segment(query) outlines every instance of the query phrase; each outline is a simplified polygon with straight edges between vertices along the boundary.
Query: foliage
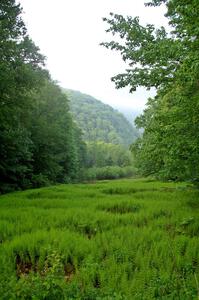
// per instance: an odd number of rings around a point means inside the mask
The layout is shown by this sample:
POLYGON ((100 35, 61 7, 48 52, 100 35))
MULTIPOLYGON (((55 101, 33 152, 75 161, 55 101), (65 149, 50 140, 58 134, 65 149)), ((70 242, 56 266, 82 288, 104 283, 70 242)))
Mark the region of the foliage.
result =
POLYGON ((121 145, 117 145, 109 143, 99 142, 90 142, 86 144, 86 149, 85 166, 88 167, 96 167, 113 166, 117 166, 122 167, 129 166, 133 164, 133 158, 132 153, 123 146, 121 145))
POLYGON ((127 179, 86 184, 60 185, 8 194, 0 197, 0 259, 1 263, 0 278, 0 299, 88 299, 92 300, 107 299, 127 300, 134 299, 180 299, 184 300, 197 298, 197 285, 199 273, 199 248, 198 190, 188 186, 184 183, 166 183, 158 182, 150 179, 127 179))
POLYGON ((114 77, 113 80, 118 88, 129 85, 132 93, 139 86, 143 86, 149 89, 152 87, 157 87, 157 96, 153 99, 148 100, 147 108, 141 116, 136 121, 138 127, 144 128, 144 132, 143 137, 136 142, 132 147, 142 174, 154 174, 159 177, 165 179, 174 179, 176 180, 185 179, 199 182, 199 170, 198 166, 199 158, 199 137, 198 133, 199 115, 199 91, 198 87, 199 73, 198 69, 199 61, 199 17, 199 6, 197 0, 192 1, 184 0, 154 0, 147 4, 149 6, 156 6, 165 3, 167 10, 166 16, 167 16, 172 30, 168 33, 164 27, 157 29, 149 23, 146 27, 140 25, 138 17, 134 18, 130 17, 125 18, 121 15, 111 14, 111 18, 104 20, 110 25, 107 31, 119 35, 122 41, 116 42, 103 43, 107 48, 114 49, 120 52, 124 61, 128 62, 129 67, 124 74, 120 74, 114 77))
POLYGON ((198 163, 199 159, 199 140, 198 127, 199 121, 198 117, 199 113, 199 93, 194 91, 194 88, 188 92, 182 87, 179 86, 170 90, 167 94, 162 97, 157 96, 155 100, 149 101, 148 109, 144 112, 145 116, 137 119, 137 123, 145 128, 142 141, 141 139, 133 146, 135 157, 143 174, 155 174, 160 178, 167 179, 180 180, 178 179, 191 180, 197 182, 199 175, 198 163), (187 100, 191 98, 191 103, 187 100))
POLYGON ((44 57, 40 54, 39 50, 28 36, 25 26, 21 17, 22 10, 20 4, 16 4, 15 0, 3 0, 0 4, 0 42, 1 46, 0 53, 0 151, 1 155, 0 170, 0 192, 8 192, 15 189, 21 189, 33 186, 39 186, 53 182, 65 182, 76 179, 79 177, 85 147, 81 139, 81 133, 73 121, 69 111, 68 101, 67 98, 50 78, 48 72, 44 68, 44 57))
POLYGON ((46 83, 34 97, 34 108, 31 115, 30 124, 31 137, 34 145, 33 152, 33 174, 41 174, 47 177, 52 182, 66 182, 72 179, 77 179, 79 175, 79 171, 82 165, 84 146, 83 142, 81 140, 81 132, 73 121, 69 109, 68 100, 65 94, 63 94, 58 86, 51 82, 47 81, 46 83))
POLYGON ((116 165, 117 166, 111 166, 97 167, 93 167, 86 169, 85 168, 84 174, 83 176, 84 180, 100 180, 113 179, 126 178, 131 177, 136 175, 136 171, 134 167, 132 166, 121 167, 116 165))
POLYGON ((100 101, 92 97, 73 90, 65 90, 66 93, 70 101, 70 105, 71 111, 78 125, 83 131, 83 137, 84 141, 88 142, 92 142, 101 141, 106 143, 119 144, 129 146, 139 135, 138 131, 130 124, 122 114, 108 105, 104 104, 100 101))
POLYGON ((82 178, 85 180, 91 180, 114 179, 127 177, 130 177, 136 174, 136 171, 134 166, 133 156, 130 150, 126 149, 124 146, 101 142, 87 142, 86 145, 86 152, 84 164, 85 168, 84 172, 82 174, 82 178))

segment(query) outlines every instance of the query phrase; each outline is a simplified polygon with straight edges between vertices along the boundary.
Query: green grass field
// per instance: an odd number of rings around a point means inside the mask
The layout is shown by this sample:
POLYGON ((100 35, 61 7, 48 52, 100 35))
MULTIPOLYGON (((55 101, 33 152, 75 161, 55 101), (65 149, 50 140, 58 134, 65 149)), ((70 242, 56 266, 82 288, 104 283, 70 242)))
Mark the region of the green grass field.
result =
POLYGON ((126 179, 124 180, 106 181, 89 184, 59 185, 35 190, 30 190, 8 194, 0 197, 0 299, 99 299, 177 299, 181 300, 198 299, 199 287, 199 213, 199 191, 182 183, 163 183, 145 179, 126 179))

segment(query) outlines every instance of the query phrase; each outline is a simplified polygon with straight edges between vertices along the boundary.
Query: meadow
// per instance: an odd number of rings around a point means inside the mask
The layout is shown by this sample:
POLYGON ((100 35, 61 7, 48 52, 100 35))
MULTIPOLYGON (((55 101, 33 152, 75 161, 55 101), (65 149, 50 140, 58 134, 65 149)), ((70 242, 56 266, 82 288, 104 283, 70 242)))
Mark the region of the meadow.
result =
POLYGON ((88 299, 93 300, 108 299, 133 299, 137 300, 152 299, 177 299, 181 300, 198 299, 199 295, 199 213, 199 191, 184 183, 168 183, 158 182, 151 179, 121 179, 123 180, 103 181, 92 183, 60 185, 20 192, 11 193, 0 197, 0 299, 88 299))

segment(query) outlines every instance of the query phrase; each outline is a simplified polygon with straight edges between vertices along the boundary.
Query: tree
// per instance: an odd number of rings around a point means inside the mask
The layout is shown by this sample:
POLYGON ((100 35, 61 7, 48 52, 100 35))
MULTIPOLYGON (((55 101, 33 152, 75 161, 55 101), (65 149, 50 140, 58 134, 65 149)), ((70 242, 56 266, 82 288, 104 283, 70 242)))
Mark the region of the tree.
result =
POLYGON ((90 168, 93 167, 118 166, 121 167, 131 166, 133 164, 133 160, 132 153, 128 150, 122 145, 119 145, 108 143, 97 141, 99 142, 87 142, 87 146, 86 151, 87 149, 86 158, 86 167, 90 168))
POLYGON ((19 4, 17 5, 14 0, 3 0, 0 4, 0 94, 0 151, 1 155, 0 170, 0 175, 1 189, 8 190, 18 186, 22 187, 28 184, 29 177, 31 173, 31 165, 32 153, 31 155, 32 143, 31 138, 26 126, 32 101, 31 100, 31 91, 39 87, 48 76, 47 71, 43 69, 44 62, 44 58, 39 52, 39 50, 29 38, 27 34, 25 26, 21 18, 21 9, 19 4))
POLYGON ((119 74, 113 78, 117 88, 129 86, 132 93, 139 86, 143 86, 147 88, 156 87, 157 91, 157 96, 153 99, 149 99, 146 110, 136 121, 138 127, 144 128, 144 132, 143 137, 138 140, 132 148, 136 155, 137 162, 142 173, 146 175, 152 174, 165 179, 191 179, 193 182, 199 180, 199 136, 198 132, 199 126, 199 88, 198 84, 199 76, 199 6, 198 1, 178 0, 154 0, 146 4, 148 6, 157 6, 164 3, 167 8, 167 16, 171 27, 171 31, 167 33, 165 28, 156 29, 153 25, 149 24, 145 27, 140 25, 138 17, 134 18, 130 17, 125 18, 120 15, 111 14, 111 19, 105 19, 109 26, 108 32, 117 33, 122 40, 121 43, 113 41, 102 44, 107 48, 116 50, 120 52, 124 61, 128 63, 129 67, 124 74, 119 74))
MULTIPOLYGON (((129 67, 124 74, 120 74, 112 78, 118 88, 129 85, 133 92, 139 85, 148 88, 154 87, 159 88, 166 86, 174 81, 182 67, 182 63, 192 60, 193 65, 197 61, 198 37, 198 24, 199 26, 198 14, 199 8, 198 1, 178 0, 173 1, 167 0, 155 0, 145 5, 159 5, 163 2, 167 4, 167 16, 170 20, 169 24, 173 26, 173 29, 169 34, 164 27, 157 29, 151 23, 145 27, 140 25, 138 16, 134 18, 130 17, 124 18, 123 16, 111 13, 111 19, 103 18, 109 25, 107 32, 111 32, 114 34, 118 34, 122 41, 121 43, 113 41, 101 44, 110 49, 115 50, 120 52, 124 61, 128 63, 129 67)), ((198 68, 195 66, 194 71, 198 68)))
POLYGON ((22 10, 19 4, 16 4, 15 0, 2 0, 0 3, 0 117, 0 152, 1 156, 0 167, 0 192, 10 191, 15 189, 40 186, 48 182, 67 182, 78 178, 83 159, 84 145, 81 139, 81 133, 73 121, 69 111, 69 107, 67 98, 62 92, 60 88, 51 80, 47 70, 44 67, 44 56, 40 54, 39 50, 28 36, 25 26, 21 17, 22 10))
POLYGON ((17 5, 14 0, 3 0, 0 4, 0 43, 1 47, 0 54, 0 102, 1 106, 8 104, 13 104, 23 105, 24 96, 23 95, 25 89, 29 88, 31 89, 38 86, 41 81, 41 79, 47 75, 47 71, 42 68, 44 64, 44 56, 39 53, 39 49, 32 41, 27 34, 26 28, 21 17, 22 10, 19 4, 17 5))

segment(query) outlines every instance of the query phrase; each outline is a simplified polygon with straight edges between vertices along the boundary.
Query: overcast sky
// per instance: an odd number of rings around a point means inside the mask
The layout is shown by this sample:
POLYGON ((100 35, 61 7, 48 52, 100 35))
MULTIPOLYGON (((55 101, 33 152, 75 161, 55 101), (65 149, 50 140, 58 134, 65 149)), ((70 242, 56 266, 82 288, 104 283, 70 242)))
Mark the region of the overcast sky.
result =
POLYGON ((144 0, 19 0, 24 10, 23 18, 26 24, 30 36, 41 51, 47 58, 47 66, 53 79, 59 82, 62 87, 78 90, 84 93, 90 94, 98 99, 115 107, 124 106, 137 110, 142 110, 149 94, 142 89, 133 94, 129 94, 128 89, 116 90, 114 85, 109 78, 121 72, 125 69, 125 65, 118 53, 106 49, 98 44, 103 41, 110 41, 112 36, 104 32, 108 25, 102 21, 102 17, 107 17, 110 12, 118 13, 124 15, 139 16, 142 24, 152 23, 158 26, 165 25, 164 10, 162 7, 154 8, 144 7, 144 0))

